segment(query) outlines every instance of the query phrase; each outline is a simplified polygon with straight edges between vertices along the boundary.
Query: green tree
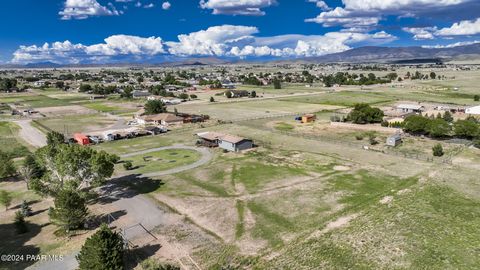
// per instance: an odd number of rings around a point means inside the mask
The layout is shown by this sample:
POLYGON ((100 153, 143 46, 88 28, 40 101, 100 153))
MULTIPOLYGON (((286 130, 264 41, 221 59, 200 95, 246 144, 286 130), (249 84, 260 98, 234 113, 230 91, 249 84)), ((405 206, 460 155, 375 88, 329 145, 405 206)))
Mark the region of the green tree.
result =
POLYGON ((451 123, 455 120, 454 119, 451 113, 449 112, 451 111, 446 111, 443 116, 443 119, 448 122, 451 123))
POLYGON ((427 118, 420 115, 413 115, 407 117, 404 122, 404 130, 409 133, 416 134, 425 134, 427 133, 427 129, 430 122, 430 119, 427 118))
POLYGON ((13 156, 9 153, 4 152, 0 150, 0 179, 1 179, 13 176, 16 174, 16 170, 12 157, 13 156))
POLYGON ((474 101, 480 101, 480 95, 474 95, 474 101))
POLYGON ((228 99, 233 98, 233 96, 234 96, 232 91, 227 91, 226 90, 225 95, 228 99))
POLYGON ((27 232, 28 230, 28 226, 27 228, 23 213, 20 210, 15 212, 14 223, 14 224, 17 234, 22 234, 27 232))
POLYGON ((12 197, 10 193, 4 190, 0 190, 0 205, 1 203, 4 207, 5 205, 5 210, 7 210, 11 203, 12 199, 12 197))
POLYGON ((280 89, 282 88, 280 80, 276 79, 273 80, 274 89, 280 89))
POLYGON ((209 99, 210 102, 215 102, 215 101, 214 97, 210 97, 210 101, 209 99))
POLYGON ((184 100, 188 100, 189 99, 189 95, 185 93, 182 93, 178 95, 178 98, 184 100))
POLYGON ((451 127, 448 122, 441 118, 436 118, 438 119, 430 120, 426 128, 429 135, 433 137, 438 138, 445 137, 449 135, 451 131, 451 127))
POLYGON ((120 94, 121 97, 126 99, 130 99, 133 98, 133 88, 130 86, 128 86, 123 89, 123 90, 120 94))
POLYGON ((119 270, 124 269, 123 261, 124 249, 124 243, 121 235, 113 231, 104 224, 103 224, 97 232, 87 239, 82 247, 80 252, 77 256, 77 262, 78 260, 80 270, 119 270))
POLYGON ((252 91, 250 94, 251 97, 254 98, 257 96, 256 93, 256 91, 252 91))
POLYGON ((46 138, 47 136, 47 143, 48 145, 61 144, 65 143, 65 136, 61 133, 54 131, 50 131, 52 132, 48 132, 46 138))
POLYGON ((81 84, 79 88, 79 91, 82 92, 89 92, 93 90, 92 86, 89 84, 81 84))
POLYGON ((434 156, 439 157, 444 155, 444 153, 443 148, 441 144, 438 144, 434 145, 432 149, 433 155, 434 156))
POLYGON ((430 74, 430 78, 432 79, 436 79, 437 76, 435 72, 431 72, 430 74))
POLYGON ((475 121, 469 120, 459 120, 455 122, 454 127, 454 132, 456 136, 464 138, 471 139, 478 136, 480 131, 479 126, 475 121))
POLYGON ((26 200, 22 200, 24 201, 22 202, 20 210, 23 216, 26 217, 31 216, 32 212, 32 210, 27 201, 26 200))
POLYGON ((49 215, 50 219, 65 232, 72 230, 78 229, 82 227, 88 215, 88 212, 85 199, 76 191, 71 189, 61 189, 57 194, 54 201, 54 208, 50 208, 49 215))
POLYGON ((40 178, 43 174, 42 168, 41 167, 35 159, 33 155, 27 155, 24 160, 23 162, 23 166, 26 167, 30 168, 32 171, 32 177, 36 178, 40 178))
POLYGON ((378 108, 372 108, 370 105, 366 104, 356 104, 351 112, 348 114, 347 119, 352 122, 358 124, 377 123, 381 123, 383 119, 384 115, 383 111, 378 108))
POLYGON ((150 115, 156 114, 163 113, 167 112, 166 106, 162 101, 158 100, 149 100, 145 105, 145 114, 150 115))
POLYGON ((35 154, 40 164, 45 172, 43 176, 36 184, 34 190, 43 194, 54 195, 61 189, 68 188, 80 190, 87 187, 94 186, 98 186, 104 183, 108 178, 112 176, 114 169, 114 165, 118 158, 103 151, 97 151, 93 149, 74 144, 74 145, 63 144, 59 145, 51 145, 38 149, 35 154))
POLYGON ((388 73, 386 77, 390 80, 392 81, 397 79, 398 75, 397 73, 388 73))

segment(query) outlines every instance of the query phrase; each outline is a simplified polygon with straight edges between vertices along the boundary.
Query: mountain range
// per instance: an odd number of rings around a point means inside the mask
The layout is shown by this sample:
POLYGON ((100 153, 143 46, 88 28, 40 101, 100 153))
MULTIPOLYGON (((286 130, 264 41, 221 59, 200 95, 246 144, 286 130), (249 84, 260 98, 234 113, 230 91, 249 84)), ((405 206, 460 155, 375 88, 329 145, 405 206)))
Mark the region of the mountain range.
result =
POLYGON ((243 60, 214 57, 205 57, 187 58, 165 59, 165 61, 160 63, 120 63, 98 64, 61 65, 57 63, 49 62, 32 63, 24 65, 6 64, 8 65, 0 65, 0 68, 36 68, 87 67, 112 67, 143 66, 147 67, 164 66, 205 65, 217 65, 255 62, 253 63, 268 62, 296 62, 319 63, 398 63, 402 64, 421 63, 431 63, 446 62, 454 60, 480 60, 480 42, 473 44, 453 47, 433 48, 429 48, 416 46, 406 47, 391 47, 367 46, 351 49, 343 52, 314 57, 291 59, 251 59, 243 60))

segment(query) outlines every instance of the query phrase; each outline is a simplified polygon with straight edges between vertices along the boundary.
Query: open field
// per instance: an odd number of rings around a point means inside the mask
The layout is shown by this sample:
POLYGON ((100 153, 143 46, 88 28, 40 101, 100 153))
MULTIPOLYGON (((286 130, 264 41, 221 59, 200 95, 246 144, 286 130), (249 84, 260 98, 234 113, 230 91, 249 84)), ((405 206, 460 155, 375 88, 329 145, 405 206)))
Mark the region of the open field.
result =
MULTIPOLYGON (((198 99, 167 108, 171 111, 209 115, 213 119, 203 123, 182 125, 163 134, 101 143, 90 147, 120 156, 121 162, 116 164, 113 180, 98 190, 102 197, 88 202, 92 216, 111 214, 118 218, 109 225, 121 229, 142 222, 158 239, 152 242, 160 245, 150 256, 173 261, 186 269, 479 269, 480 185, 478 178, 480 151, 465 140, 433 139, 426 136, 403 135, 403 144, 393 148, 386 145, 386 138, 399 130, 373 125, 331 125, 331 115, 345 115, 355 103, 364 102, 376 107, 389 107, 402 102, 425 102, 447 104, 478 104, 472 97, 477 94, 478 71, 463 72, 444 69, 436 72, 447 77, 443 80, 406 81, 383 85, 324 87, 317 82, 311 88, 302 83, 284 83, 278 91, 271 86, 242 86, 238 89, 255 90, 259 98, 230 99, 214 95, 222 90, 199 90, 198 99), (197 132, 215 131, 252 139, 256 146, 251 150, 235 153, 216 148, 196 148, 197 132), (307 112, 314 113, 317 117, 314 123, 300 124, 294 117, 307 112), (441 144, 445 153, 443 157, 432 157, 432 146, 441 144), (128 171, 123 168, 124 161, 131 161, 134 168, 128 171), (213 95, 216 102, 207 101, 213 95)), ((120 100, 117 96, 100 100, 88 100, 87 95, 49 90, 36 90, 28 94, 15 94, 7 98, 8 103, 34 104, 53 115, 35 120, 37 127, 68 133, 106 130, 114 126, 123 126, 145 100, 120 100), (86 113, 69 114, 69 110, 86 113)), ((74 255, 93 230, 84 231, 68 239, 54 236, 55 226, 48 221, 48 210, 53 200, 42 198, 27 190, 23 181, 0 182, 0 189, 12 191, 14 196, 13 209, 25 198, 31 202, 36 214, 27 220, 31 229, 27 235, 17 238, 10 234, 14 210, 1 212, 0 236, 6 239, 13 251, 30 250, 34 253, 74 255)), ((0 141, 12 149, 24 145, 16 136, 18 129, 10 123, 0 123, 0 141)), ((401 75, 416 69, 398 67, 396 72, 401 75)), ((135 241, 148 242, 147 235, 140 235, 135 241)), ((268 67, 261 72, 274 72, 276 68, 268 67)), ((374 72, 385 75, 391 70, 374 72)), ((347 71, 366 74, 371 71, 347 71)), ((17 265, 16 269, 23 269, 26 265, 17 265)))
POLYGON ((88 114, 84 115, 68 115, 63 117, 49 118, 45 118, 34 121, 40 124, 40 125, 48 128, 48 129, 67 134, 72 134, 78 132, 85 132, 94 131, 102 129, 107 129, 111 126, 117 122, 117 120, 107 116, 99 114, 88 114))
POLYGON ((8 103, 16 104, 27 107, 38 108, 47 107, 62 106, 66 106, 72 103, 81 101, 86 100, 87 96, 76 96, 78 95, 70 96, 66 95, 61 98, 57 97, 50 97, 46 95, 40 94, 30 93, 25 94, 19 94, 8 96, 4 95, 0 97, 1 102, 8 103))
POLYGON ((0 147, 1 151, 11 153, 15 157, 21 157, 26 155, 30 152, 28 148, 33 149, 29 146, 18 136, 19 128, 16 124, 9 122, 0 122, 0 147))
POLYGON ((219 103, 193 104, 188 104, 176 106, 178 110, 182 112, 202 114, 207 114, 214 118, 228 121, 248 118, 263 117, 268 117, 272 115, 314 112, 325 110, 331 110, 340 108, 337 106, 314 104, 308 104, 300 102, 291 102, 279 100, 242 100, 238 101, 219 103))
MULTIPOLYGON (((153 152, 145 154, 141 154, 124 158, 124 162, 128 161, 132 162, 133 166, 133 170, 129 171, 132 173, 137 173, 142 174, 155 172, 168 170, 173 168, 190 164, 194 162, 199 159, 200 155, 198 152, 190 150, 178 149, 173 149, 169 150, 162 150, 157 152, 153 152)), ((118 166, 116 171, 122 172, 123 167, 118 166)))

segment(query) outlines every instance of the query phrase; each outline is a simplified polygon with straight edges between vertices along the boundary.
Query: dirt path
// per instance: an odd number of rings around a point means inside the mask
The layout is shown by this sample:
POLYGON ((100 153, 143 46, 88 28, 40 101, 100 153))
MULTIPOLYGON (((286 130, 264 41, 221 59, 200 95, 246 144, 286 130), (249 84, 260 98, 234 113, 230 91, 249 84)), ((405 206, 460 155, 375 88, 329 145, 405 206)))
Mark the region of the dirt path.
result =
POLYGON ((31 125, 31 120, 19 120, 13 122, 18 125, 21 128, 19 134, 22 138, 24 140, 31 145, 39 148, 44 146, 48 144, 47 143, 46 136, 36 128, 31 125))
MULTIPOLYGON (((144 195, 138 194, 117 184, 114 181, 98 189, 100 200, 107 202, 98 209, 104 214, 108 214, 114 212, 120 212, 125 214, 114 223, 117 228, 127 228, 133 225, 141 223, 146 229, 150 231, 159 226, 169 224, 168 213, 162 209, 151 199, 144 195)), ((212 159, 213 156, 209 149, 178 145, 151 149, 123 155, 122 157, 126 157, 144 154, 169 149, 185 149, 197 151, 202 154, 201 159, 194 163, 169 170, 142 175, 145 177, 160 176, 184 171, 198 167, 207 163, 212 159)), ((27 269, 52 270, 64 270, 75 269, 79 266, 76 260, 77 251, 64 256, 62 261, 53 261, 45 262, 34 265, 27 269)), ((188 268, 182 263, 182 259, 189 261, 197 269, 201 269, 185 250, 173 243, 169 243, 164 237, 158 236, 158 241, 161 245, 164 252, 171 254, 184 269, 188 268)), ((124 231, 124 236, 129 240, 140 238, 145 235, 145 231, 136 229, 131 229, 124 231)))
MULTIPOLYGON (((169 214, 158 206, 154 201, 145 195, 137 194, 133 191, 112 182, 98 189, 100 196, 99 200, 107 203, 103 204, 99 203, 100 206, 98 210, 105 214, 114 213, 124 213, 118 219, 110 224, 118 228, 131 228, 127 230, 123 230, 125 238, 130 241, 147 237, 147 233, 134 225, 141 223, 147 230, 151 231, 156 227, 170 224, 169 214)), ((72 270, 78 267, 76 256, 79 251, 76 251, 64 256, 62 261, 49 261, 36 264, 26 269, 49 270, 72 270)), ((199 269, 201 268, 196 263, 182 247, 168 242, 163 236, 155 235, 159 239, 155 241, 161 245, 162 251, 170 254, 176 259, 178 264, 184 266, 183 270, 188 268, 182 263, 182 259, 188 260, 199 269)))
POLYGON ((141 176, 148 177, 154 177, 161 176, 178 173, 196 168, 206 164, 213 158, 213 154, 206 148, 195 147, 182 145, 172 145, 174 146, 169 146, 150 149, 127 154, 120 156, 123 158, 131 157, 132 156, 141 155, 164 150, 178 149, 187 150, 197 151, 201 154, 201 158, 197 161, 193 163, 186 165, 163 171, 156 172, 144 174, 141 176))

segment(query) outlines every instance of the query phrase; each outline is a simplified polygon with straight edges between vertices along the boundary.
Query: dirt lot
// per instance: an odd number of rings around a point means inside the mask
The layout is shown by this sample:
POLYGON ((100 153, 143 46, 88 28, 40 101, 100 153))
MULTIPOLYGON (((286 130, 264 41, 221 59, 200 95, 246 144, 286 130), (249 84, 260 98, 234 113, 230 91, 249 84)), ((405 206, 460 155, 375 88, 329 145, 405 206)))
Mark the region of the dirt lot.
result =
POLYGON ((69 115, 88 114, 92 114, 97 112, 79 105, 70 105, 68 106, 46 107, 37 109, 38 112, 46 117, 55 117, 69 115))

